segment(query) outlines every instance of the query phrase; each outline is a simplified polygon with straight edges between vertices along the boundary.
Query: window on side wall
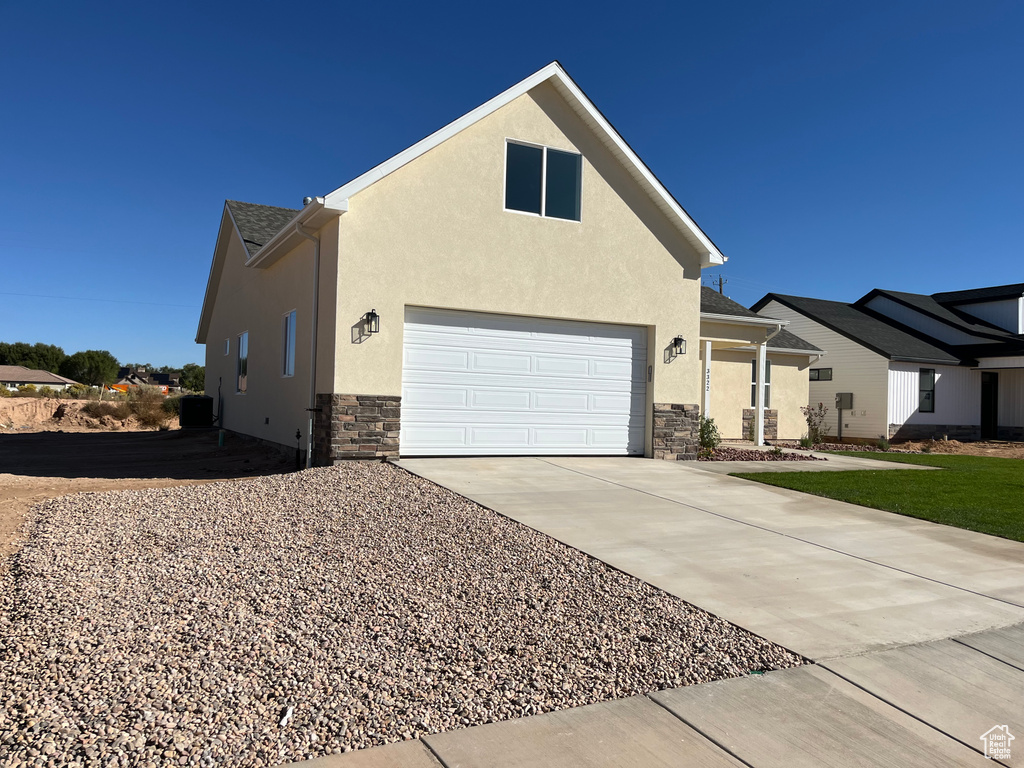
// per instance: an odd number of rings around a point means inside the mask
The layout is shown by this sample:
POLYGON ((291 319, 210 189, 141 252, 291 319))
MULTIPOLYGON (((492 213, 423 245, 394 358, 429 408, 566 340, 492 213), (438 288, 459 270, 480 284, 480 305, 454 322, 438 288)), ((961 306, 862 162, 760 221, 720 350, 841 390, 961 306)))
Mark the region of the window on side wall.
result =
POLYGON ((809 381, 832 381, 832 368, 819 368, 817 369, 810 369, 809 374, 809 381))
POLYGON ((580 154, 551 148, 508 141, 506 145, 505 204, 507 210, 533 214, 544 217, 575 221, 581 221, 581 200, 582 158, 580 154))
MULTIPOLYGON (((764 396, 764 405, 765 409, 770 409, 771 391, 770 385, 771 383, 771 360, 766 358, 765 365, 764 396)), ((756 401, 757 379, 757 358, 751 360, 752 366, 751 389, 751 407, 755 408, 757 404, 756 401)))
POLYGON ((247 366, 248 344, 248 332, 244 332, 238 335, 237 342, 236 375, 236 392, 243 394, 247 391, 247 366))
POLYGON ((282 331, 282 376, 287 377, 294 377, 295 363, 296 321, 296 311, 292 310, 283 316, 282 331))
POLYGON ((934 369, 921 368, 919 371, 919 411, 922 413, 935 413, 935 384, 936 378, 934 369))
POLYGON ((230 339, 226 338, 224 341, 224 350, 223 354, 226 356, 230 354, 230 339))

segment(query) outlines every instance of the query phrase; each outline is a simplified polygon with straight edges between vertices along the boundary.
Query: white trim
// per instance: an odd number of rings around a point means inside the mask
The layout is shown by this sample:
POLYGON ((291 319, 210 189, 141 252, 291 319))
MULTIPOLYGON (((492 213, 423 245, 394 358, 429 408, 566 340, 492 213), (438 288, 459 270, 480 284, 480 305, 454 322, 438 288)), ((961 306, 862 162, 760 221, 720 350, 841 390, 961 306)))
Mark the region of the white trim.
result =
MULTIPOLYGON (((547 66, 418 142, 325 196, 322 200, 325 207, 333 208, 358 193, 541 84, 550 80, 555 87, 605 141, 614 154, 620 157, 627 169, 663 210, 676 220, 677 227, 701 254, 701 267, 724 264, 727 259, 678 203, 603 116, 556 61, 547 66)), ((268 249, 265 245, 261 253, 268 249)))
POLYGON ((789 325, 789 321, 766 318, 758 318, 700 312, 700 319, 715 322, 738 325, 773 326, 781 329, 789 325))
POLYGON ((295 365, 297 334, 297 307, 286 312, 282 313, 283 324, 282 329, 282 359, 281 378, 293 378, 295 374, 295 365), (292 324, 292 335, 291 344, 289 344, 289 325, 292 324), (289 354, 290 352, 291 373, 288 372, 289 364, 289 354))
POLYGON ((224 351, 223 355, 228 357, 231 353, 230 346, 230 338, 224 338, 224 351))

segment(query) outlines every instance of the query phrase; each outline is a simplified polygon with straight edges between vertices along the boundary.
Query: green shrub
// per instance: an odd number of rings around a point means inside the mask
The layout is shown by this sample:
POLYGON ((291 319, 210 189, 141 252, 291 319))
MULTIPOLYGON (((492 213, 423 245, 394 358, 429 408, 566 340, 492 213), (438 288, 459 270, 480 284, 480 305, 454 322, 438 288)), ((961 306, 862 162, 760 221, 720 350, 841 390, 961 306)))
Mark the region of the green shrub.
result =
POLYGON ((800 446, 804 448, 809 449, 813 448, 814 444, 812 440, 809 436, 805 435, 806 436, 801 437, 799 442, 800 446))
POLYGON ((108 401, 92 401, 83 406, 82 411, 92 417, 98 419, 108 416, 118 420, 122 420, 126 419, 132 414, 126 402, 108 401))
POLYGON ((703 415, 699 417, 699 444, 702 449, 712 451, 721 444, 721 438, 718 430, 712 418, 708 418, 703 415))
POLYGON ((891 446, 889 440, 883 436, 878 440, 876 444, 879 449, 883 451, 889 451, 891 446))
POLYGON ((164 412, 173 417, 180 415, 180 402, 182 395, 173 395, 165 398, 162 405, 164 412))
POLYGON ((168 414, 164 407, 166 399, 160 388, 141 386, 130 390, 128 397, 128 406, 131 412, 142 426, 156 428, 167 422, 168 414))
POLYGON ((39 397, 40 395, 38 390, 34 384, 28 383, 18 387, 17 391, 13 396, 20 397, 39 397))
POLYGON ((774 456, 782 456, 783 454, 782 448, 776 445, 771 448, 770 454, 774 456))
POLYGON ((8 389, 6 385, 0 385, 0 398, 7 397, 11 397, 12 395, 11 391, 8 389))
POLYGON ((87 385, 76 383, 67 387, 65 391, 66 394, 69 398, 80 399, 87 397, 89 393, 90 389, 87 385))
POLYGON ((40 397, 49 398, 54 398, 58 396, 58 393, 52 388, 48 386, 44 386, 39 389, 39 393, 40 397))

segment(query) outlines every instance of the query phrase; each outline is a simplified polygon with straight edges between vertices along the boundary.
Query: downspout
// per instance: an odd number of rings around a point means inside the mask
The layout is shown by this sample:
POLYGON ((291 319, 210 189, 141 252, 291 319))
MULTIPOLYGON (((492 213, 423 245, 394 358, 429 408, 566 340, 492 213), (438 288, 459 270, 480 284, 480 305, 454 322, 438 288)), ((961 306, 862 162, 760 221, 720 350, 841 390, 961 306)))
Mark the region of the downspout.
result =
POLYGON ((314 418, 316 410, 316 382, 317 360, 318 316, 319 274, 320 264, 320 237, 308 231, 300 224, 296 223, 295 232, 313 242, 314 252, 313 275, 313 292, 311 318, 310 387, 309 396, 305 468, 309 470, 312 466, 314 418))

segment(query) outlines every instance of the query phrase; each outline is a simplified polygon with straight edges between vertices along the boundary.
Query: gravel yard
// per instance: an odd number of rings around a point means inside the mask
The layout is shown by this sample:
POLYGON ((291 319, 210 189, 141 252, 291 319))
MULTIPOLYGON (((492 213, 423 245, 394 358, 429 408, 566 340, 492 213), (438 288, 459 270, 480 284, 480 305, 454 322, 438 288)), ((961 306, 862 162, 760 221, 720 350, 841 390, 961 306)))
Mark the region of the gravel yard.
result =
POLYGON ((433 484, 385 463, 350 463, 343 466, 228 483, 86 494, 53 499, 37 507, 31 536, 0 579, 0 765, 271 765, 499 720, 798 664, 802 658, 433 484))

